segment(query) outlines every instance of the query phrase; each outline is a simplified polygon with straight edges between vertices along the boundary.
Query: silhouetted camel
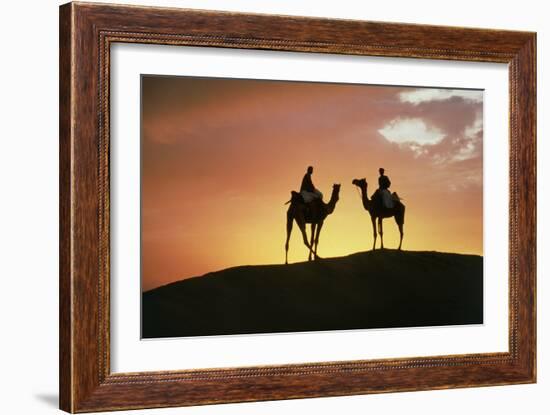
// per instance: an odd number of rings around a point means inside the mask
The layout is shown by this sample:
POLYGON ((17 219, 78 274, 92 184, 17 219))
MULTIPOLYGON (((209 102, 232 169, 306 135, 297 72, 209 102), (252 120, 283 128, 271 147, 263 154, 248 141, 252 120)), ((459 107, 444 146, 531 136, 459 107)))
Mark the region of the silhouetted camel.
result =
POLYGON ((302 200, 300 194, 296 192, 292 192, 289 208, 287 212, 287 235, 285 247, 285 264, 288 264, 288 256, 289 242, 293 225, 293 221, 295 220, 302 234, 304 243, 308 247, 309 251, 308 261, 313 257, 318 260, 317 249, 319 241, 319 236, 325 219, 329 215, 334 212, 335 206, 339 199, 340 184, 334 184, 330 200, 327 204, 320 200, 314 201, 307 205, 302 200), (311 243, 308 242, 305 226, 307 222, 311 224, 311 243))
MULTIPOLYGON (((380 234, 381 244, 381 249, 384 249, 383 240, 383 229, 382 222, 384 218, 394 217, 399 229, 400 235, 400 240, 398 249, 401 250, 403 235, 403 228, 405 212, 405 206, 400 201, 398 197, 394 198, 394 207, 390 209, 383 207, 368 197, 367 190, 368 185, 365 178, 360 179, 354 179, 352 183, 360 188, 363 206, 370 213, 373 229, 373 234, 374 238, 373 245, 373 251, 375 248, 377 236, 376 223, 376 219, 378 219, 378 233, 380 234)), ((397 197, 396 193, 393 194, 397 197)))

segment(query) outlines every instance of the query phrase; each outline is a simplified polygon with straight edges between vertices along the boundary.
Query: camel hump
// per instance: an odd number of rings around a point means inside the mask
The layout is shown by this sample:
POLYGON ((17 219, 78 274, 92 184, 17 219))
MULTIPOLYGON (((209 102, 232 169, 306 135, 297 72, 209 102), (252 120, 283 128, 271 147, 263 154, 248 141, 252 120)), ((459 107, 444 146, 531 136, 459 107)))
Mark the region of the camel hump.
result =
POLYGON ((398 196, 397 192, 393 192, 392 195, 393 199, 397 201, 399 201, 404 200, 398 196))
POLYGON ((291 203, 298 202, 302 202, 303 204, 303 198, 301 194, 299 192, 295 191, 291 191, 291 203))

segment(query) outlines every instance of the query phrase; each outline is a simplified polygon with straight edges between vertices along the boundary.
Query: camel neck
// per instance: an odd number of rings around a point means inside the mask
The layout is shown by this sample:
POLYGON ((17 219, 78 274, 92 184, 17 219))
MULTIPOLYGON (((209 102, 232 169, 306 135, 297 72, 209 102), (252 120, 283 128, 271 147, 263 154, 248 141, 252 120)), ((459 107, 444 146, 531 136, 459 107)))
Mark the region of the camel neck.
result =
POLYGON ((367 191, 367 186, 362 186, 361 188, 362 202, 365 209, 368 210, 370 206, 370 202, 367 191))
POLYGON ((336 204, 338 200, 338 196, 336 191, 333 191, 331 197, 331 198, 327 204, 326 205, 327 210, 327 214, 331 214, 334 211, 335 207, 336 204))

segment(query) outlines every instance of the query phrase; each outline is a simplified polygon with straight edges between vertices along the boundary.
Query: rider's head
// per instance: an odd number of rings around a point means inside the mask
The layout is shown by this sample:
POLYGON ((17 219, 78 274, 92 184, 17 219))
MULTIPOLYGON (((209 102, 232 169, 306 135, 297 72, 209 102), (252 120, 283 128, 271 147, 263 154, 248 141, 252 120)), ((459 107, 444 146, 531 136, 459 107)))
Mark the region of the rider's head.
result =
POLYGON ((385 170, 383 169, 385 168, 379 168, 379 171, 380 175, 384 175, 385 170))
POLYGON ((308 174, 312 174, 313 172, 313 166, 310 166, 307 168, 307 172, 308 174))

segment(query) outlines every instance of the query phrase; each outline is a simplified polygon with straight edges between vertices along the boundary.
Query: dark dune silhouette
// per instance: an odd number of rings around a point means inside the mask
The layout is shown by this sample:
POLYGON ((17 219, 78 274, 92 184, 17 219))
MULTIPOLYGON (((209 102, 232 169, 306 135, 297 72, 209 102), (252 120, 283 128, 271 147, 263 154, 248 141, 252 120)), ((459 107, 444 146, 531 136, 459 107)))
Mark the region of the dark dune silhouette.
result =
POLYGON ((284 265, 239 266, 170 284, 142 293, 142 337, 146 338, 284 332, 450 325, 479 324, 483 322, 483 260, 482 256, 431 252, 378 250, 341 257, 284 265))

